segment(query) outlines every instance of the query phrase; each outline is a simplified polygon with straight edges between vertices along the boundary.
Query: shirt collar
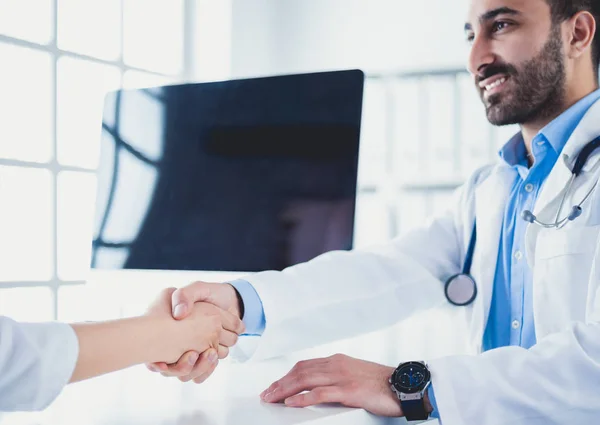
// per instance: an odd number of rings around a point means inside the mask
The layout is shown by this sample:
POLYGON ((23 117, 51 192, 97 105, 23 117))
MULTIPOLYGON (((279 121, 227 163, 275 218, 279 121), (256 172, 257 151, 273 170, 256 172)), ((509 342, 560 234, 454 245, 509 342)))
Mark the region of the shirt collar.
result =
POLYGON ((499 151, 500 158, 510 166, 514 166, 521 165, 526 159, 526 151, 523 139, 521 132, 517 132, 499 151))
POLYGON ((588 110, 596 101, 600 99, 600 88, 581 99, 544 127, 540 132, 546 139, 558 155, 561 152, 571 135, 582 119, 588 110))
MULTIPOLYGON (((533 140, 541 138, 546 140, 552 147, 557 154, 561 152, 571 135, 582 119, 588 110, 596 101, 600 100, 600 88, 581 99, 544 127, 540 131, 533 140)), ((512 137, 499 151, 500 158, 509 165, 513 166, 526 164, 526 152, 521 132, 519 132, 512 137)))

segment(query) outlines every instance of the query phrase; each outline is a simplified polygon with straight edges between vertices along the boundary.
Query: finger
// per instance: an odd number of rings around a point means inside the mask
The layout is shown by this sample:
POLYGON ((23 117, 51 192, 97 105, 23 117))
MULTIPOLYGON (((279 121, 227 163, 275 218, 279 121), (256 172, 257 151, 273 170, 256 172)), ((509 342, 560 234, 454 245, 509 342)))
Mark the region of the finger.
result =
POLYGON ((150 371, 155 372, 167 371, 168 369, 168 367, 166 363, 160 362, 158 363, 154 363, 146 364, 146 366, 150 371))
POLYGON ((281 381, 286 381, 291 378, 294 379, 298 375, 305 375, 310 374, 317 371, 320 371, 324 373, 328 372, 327 359, 321 358, 319 359, 314 359, 301 361, 295 364, 293 368, 284 377, 277 381, 273 383, 265 390, 260 394, 261 398, 268 393, 272 392, 276 388, 280 385, 281 381))
POLYGON ((173 317, 176 319, 183 319, 190 313, 195 302, 202 301, 211 302, 211 295, 210 286, 203 282, 196 282, 184 287, 178 289, 171 295, 173 311, 173 317))
POLYGON ((213 364, 213 366, 211 370, 206 372, 198 377, 193 379, 196 384, 200 384, 205 382, 212 374, 216 368, 218 364, 218 359, 217 362, 213 364))
POLYGON ((229 348, 225 346, 219 345, 218 348, 218 358, 221 359, 225 359, 229 354, 229 348))
POLYGON ((152 365, 160 371, 164 371, 168 370, 168 366, 167 364, 163 362, 158 362, 160 363, 153 363, 152 365))
POLYGON ((337 386, 325 386, 323 387, 318 387, 306 393, 295 395, 285 399, 285 405, 292 407, 305 407, 325 403, 344 403, 344 394, 342 388, 337 386))
POLYGON ((163 376, 169 376, 182 377, 190 374, 194 367, 199 357, 198 353, 193 351, 189 351, 183 354, 178 361, 174 364, 168 365, 168 369, 163 372, 163 376))
POLYGON ((235 333, 239 335, 245 331, 245 327, 241 319, 235 315, 225 310, 220 310, 221 315, 222 327, 227 330, 235 333))
POLYGON ((200 376, 208 372, 212 373, 214 369, 214 365, 218 362, 218 355, 216 349, 208 349, 200 355, 200 356, 192 369, 189 374, 178 377, 183 382, 187 382, 200 376))
POLYGON ((193 379, 196 384, 200 384, 206 381, 212 374, 216 368, 219 362, 218 357, 215 357, 214 360, 212 358, 209 367, 209 369, 202 373, 198 376, 193 379))
POLYGON ((234 346, 237 342, 238 338, 238 334, 229 331, 224 329, 223 328, 220 332, 219 339, 219 345, 224 345, 222 346, 230 347, 234 346))
POLYGON ((316 369, 295 372, 293 371, 271 385, 261 396, 264 401, 274 403, 279 402, 287 398, 305 391, 309 391, 318 387, 335 385, 339 379, 333 374, 316 369))

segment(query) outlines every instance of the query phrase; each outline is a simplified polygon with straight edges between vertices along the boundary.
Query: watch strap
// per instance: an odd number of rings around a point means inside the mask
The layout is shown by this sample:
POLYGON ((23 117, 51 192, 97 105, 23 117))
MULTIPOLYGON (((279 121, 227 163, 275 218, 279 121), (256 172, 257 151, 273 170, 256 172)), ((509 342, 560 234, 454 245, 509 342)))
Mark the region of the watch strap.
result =
POLYGON ((429 419, 429 414, 426 410, 424 401, 424 397, 419 399, 409 400, 402 400, 401 405, 403 413, 407 421, 424 420, 429 419))

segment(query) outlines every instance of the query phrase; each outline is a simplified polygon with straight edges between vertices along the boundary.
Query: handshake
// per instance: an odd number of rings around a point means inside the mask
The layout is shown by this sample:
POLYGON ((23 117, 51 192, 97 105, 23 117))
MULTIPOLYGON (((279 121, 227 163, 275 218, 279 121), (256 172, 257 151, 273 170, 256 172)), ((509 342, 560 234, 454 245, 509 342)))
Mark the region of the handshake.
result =
MULTIPOLYGON (((158 372, 165 376, 174 376, 185 382, 192 380, 197 383, 202 383, 213 373, 220 359, 225 358, 244 329, 241 319, 244 313, 243 304, 235 288, 229 284, 196 282, 180 289, 170 289, 163 291, 157 302, 148 311, 147 315, 161 317, 164 322, 171 323, 171 330, 166 333, 166 340, 159 337, 161 349, 171 351, 162 353, 162 361, 151 360, 145 364, 151 371, 158 372)), ((340 403, 346 406, 364 409, 376 415, 385 416, 402 416, 403 412, 396 396, 390 389, 388 380, 395 368, 337 354, 331 357, 307 360, 298 363, 283 377, 269 386, 259 397, 267 403, 284 402, 287 406, 304 407, 325 403, 340 403)), ((429 413, 433 408, 426 396, 424 405, 429 413)))
POLYGON ((229 350, 237 341, 239 336, 245 329, 241 319, 243 315, 243 304, 236 290, 230 284, 195 282, 181 289, 170 288, 163 291, 146 314, 170 322, 172 327, 166 336, 165 344, 170 345, 158 362, 146 363, 147 368, 154 372, 159 372, 164 376, 173 376, 184 382, 193 381, 201 384, 212 374, 218 364, 219 359, 228 357, 229 350))

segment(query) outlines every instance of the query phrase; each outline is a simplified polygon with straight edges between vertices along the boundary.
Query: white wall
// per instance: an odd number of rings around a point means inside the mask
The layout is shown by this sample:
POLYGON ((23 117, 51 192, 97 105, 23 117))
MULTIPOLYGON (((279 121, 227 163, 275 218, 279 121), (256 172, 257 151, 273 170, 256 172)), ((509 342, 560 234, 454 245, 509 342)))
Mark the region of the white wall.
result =
POLYGON ((279 6, 277 1, 269 0, 254 0, 250 1, 236 0, 231 0, 232 4, 231 62, 231 72, 234 77, 241 76, 272 74, 277 67, 276 37, 278 36, 276 25, 279 6))
POLYGON ((393 0, 232 0, 233 7, 232 42, 232 74, 238 76, 255 75, 356 67, 371 71, 464 67, 467 46, 464 40, 463 26, 468 0, 431 0, 427 1, 393 0))
POLYGON ((231 76, 232 44, 232 2, 228 0, 195 0, 193 4, 194 8, 194 22, 192 51, 189 55, 193 57, 191 74, 195 81, 206 81, 227 79, 231 76))

